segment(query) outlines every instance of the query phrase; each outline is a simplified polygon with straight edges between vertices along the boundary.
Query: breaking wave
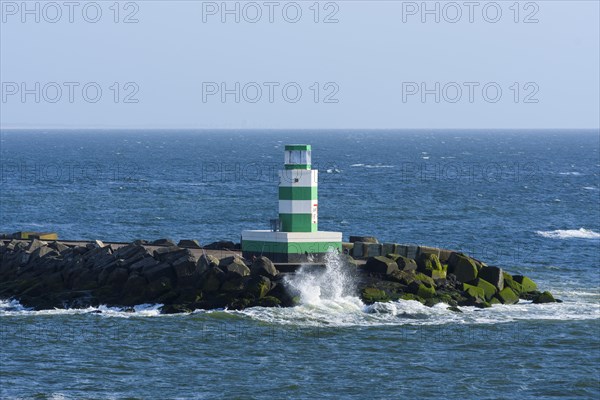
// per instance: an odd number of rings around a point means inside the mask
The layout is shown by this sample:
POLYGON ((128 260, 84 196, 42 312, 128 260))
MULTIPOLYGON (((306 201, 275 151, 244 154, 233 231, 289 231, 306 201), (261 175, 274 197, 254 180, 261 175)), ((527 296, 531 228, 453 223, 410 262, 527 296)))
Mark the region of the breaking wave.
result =
POLYGON ((542 231, 535 231, 538 235, 546 238, 559 239, 568 239, 572 238, 585 239, 600 239, 600 233, 590 230, 583 228, 575 230, 564 230, 542 231))

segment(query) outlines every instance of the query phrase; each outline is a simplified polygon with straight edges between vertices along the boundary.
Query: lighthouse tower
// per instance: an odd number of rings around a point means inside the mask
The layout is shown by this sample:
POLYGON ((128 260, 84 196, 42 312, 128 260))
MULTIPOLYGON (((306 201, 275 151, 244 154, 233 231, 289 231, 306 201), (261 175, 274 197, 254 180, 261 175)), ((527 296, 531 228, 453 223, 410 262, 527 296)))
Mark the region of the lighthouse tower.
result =
POLYGON ((279 219, 272 221, 271 230, 255 230, 242 232, 242 251, 245 258, 263 255, 278 263, 289 263, 304 262, 310 259, 318 261, 331 249, 341 251, 342 232, 326 232, 318 231, 318 171, 311 169, 311 145, 285 145, 284 169, 279 172, 279 219))

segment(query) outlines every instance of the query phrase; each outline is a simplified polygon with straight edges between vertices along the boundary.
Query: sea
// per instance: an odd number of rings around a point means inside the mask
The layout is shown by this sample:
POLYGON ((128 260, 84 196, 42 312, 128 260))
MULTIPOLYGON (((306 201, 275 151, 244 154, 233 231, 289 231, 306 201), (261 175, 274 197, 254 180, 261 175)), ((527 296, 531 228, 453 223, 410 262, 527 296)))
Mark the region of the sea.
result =
POLYGON ((373 235, 383 242, 418 244, 459 250, 514 274, 525 274, 564 302, 538 305, 525 300, 513 306, 496 305, 487 309, 463 308, 461 313, 450 311, 443 303, 430 308, 412 300, 364 305, 357 294, 352 275, 334 254, 328 258, 326 271, 318 275, 302 269, 285 281, 301 292, 301 304, 292 308, 250 308, 239 312, 225 309, 161 316, 159 304, 140 304, 132 310, 110 307, 32 311, 12 299, 0 299, 0 399, 254 399, 377 398, 410 399, 434 398, 493 399, 600 398, 600 131, 452 130, 448 131, 288 130, 257 131, 75 130, 18 130, 0 131, 0 232, 31 231, 57 232, 61 239, 98 239, 106 241, 130 241, 136 239, 196 239, 205 244, 219 240, 239 241, 242 229, 269 229, 269 220, 277 217, 278 170, 282 168, 285 144, 312 144, 312 167, 319 170, 319 230, 342 231, 346 241, 350 235, 373 235))

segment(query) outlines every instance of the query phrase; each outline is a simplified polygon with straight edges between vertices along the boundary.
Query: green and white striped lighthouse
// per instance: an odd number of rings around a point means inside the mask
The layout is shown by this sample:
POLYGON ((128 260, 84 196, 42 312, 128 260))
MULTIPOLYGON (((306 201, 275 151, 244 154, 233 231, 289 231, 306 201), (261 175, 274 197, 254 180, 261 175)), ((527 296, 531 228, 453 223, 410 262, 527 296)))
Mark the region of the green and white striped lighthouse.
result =
POLYGON ((311 168, 311 146, 303 144, 285 145, 284 169, 279 172, 279 219, 275 220, 271 230, 255 230, 242 232, 242 251, 245 258, 263 255, 275 262, 283 263, 308 261, 310 259, 317 261, 321 260, 328 251, 333 250, 341 251, 342 232, 326 232, 318 231, 318 171, 311 168))
POLYGON ((286 145, 284 170, 279 172, 279 218, 281 222, 281 230, 285 232, 318 232, 318 170, 311 170, 311 145, 286 145))

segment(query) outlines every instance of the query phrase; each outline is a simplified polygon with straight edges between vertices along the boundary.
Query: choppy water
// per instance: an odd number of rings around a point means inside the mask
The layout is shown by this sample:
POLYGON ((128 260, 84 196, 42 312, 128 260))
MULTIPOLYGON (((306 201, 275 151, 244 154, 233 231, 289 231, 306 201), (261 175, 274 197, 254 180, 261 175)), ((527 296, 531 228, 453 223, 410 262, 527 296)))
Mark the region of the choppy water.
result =
POLYGON ((525 273, 565 302, 560 304, 535 305, 528 302, 482 310, 464 308, 462 313, 451 312, 442 305, 430 308, 410 300, 366 306, 356 297, 352 279, 333 256, 324 275, 300 274, 287 282, 301 292, 302 305, 290 309, 254 308, 242 311, 221 310, 170 316, 159 315, 159 305, 140 305, 133 311, 103 307, 81 310, 28 311, 7 299, 0 301, 0 398, 271 398, 275 397, 422 398, 597 398, 600 394, 600 168, 598 132, 511 132, 347 132, 329 133, 273 132, 262 134, 223 132, 200 135, 189 132, 70 133, 4 132, 0 138, 2 173, 0 200, 0 232, 28 229, 57 231, 61 237, 124 240, 159 237, 237 240, 242 229, 264 228, 277 211, 276 177, 285 142, 305 142, 313 144, 313 159, 320 170, 320 228, 377 235, 381 240, 420 243, 460 249, 512 271, 525 273))

